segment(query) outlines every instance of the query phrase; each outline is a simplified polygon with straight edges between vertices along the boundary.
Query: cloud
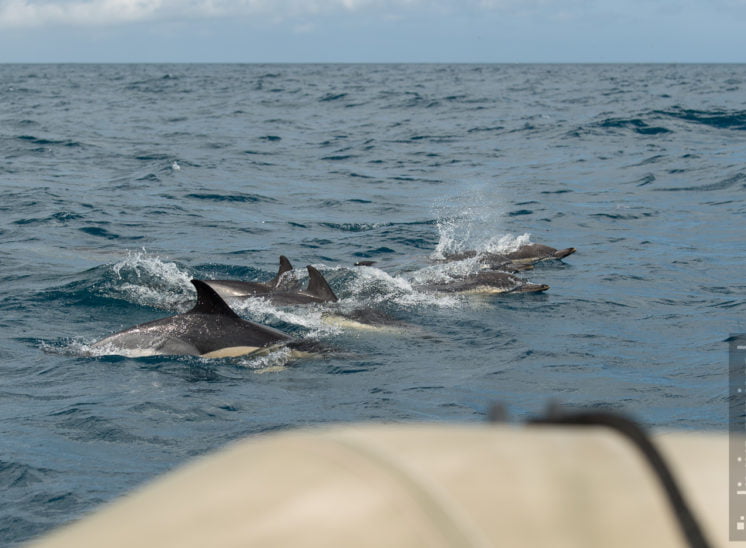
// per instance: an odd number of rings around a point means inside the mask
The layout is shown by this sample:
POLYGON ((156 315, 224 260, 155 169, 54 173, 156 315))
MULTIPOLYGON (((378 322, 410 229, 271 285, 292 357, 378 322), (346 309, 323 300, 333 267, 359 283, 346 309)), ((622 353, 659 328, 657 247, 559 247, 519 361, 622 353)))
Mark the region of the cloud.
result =
MULTIPOLYGON (((647 14, 666 7, 676 6, 687 11, 697 4, 694 0, 675 1, 669 0, 634 0, 630 3, 620 3, 616 0, 0 0, 0 28, 94 26, 117 25, 148 21, 180 21, 231 18, 248 18, 260 22, 276 23, 289 20, 305 29, 310 25, 308 18, 341 15, 378 16, 392 21, 409 16, 416 17, 433 16, 437 17, 462 16, 474 18, 489 17, 537 17, 544 20, 561 21, 587 18, 593 14, 603 14, 608 17, 623 13, 647 14)), ((730 11, 744 11, 746 0, 711 0, 730 11)))
POLYGON ((338 0, 0 0, 0 27, 79 26, 115 25, 146 21, 173 21, 243 17, 279 21, 314 16, 323 16, 343 14, 372 14, 391 19, 407 15, 433 15, 438 16, 458 14, 476 15, 480 13, 499 12, 515 14, 523 14, 540 10, 551 12, 560 7, 583 5, 596 0, 338 0))
POLYGON ((95 25, 107 22, 127 22, 141 20, 151 17, 160 9, 162 4, 161 0, 106 0, 95 2, 33 2, 26 0, 0 0, 0 25, 7 27, 41 26, 48 24, 70 24, 95 25))
POLYGON ((303 16, 343 12, 354 12, 372 9, 386 11, 405 9, 413 6, 427 4, 422 0, 0 0, 0 27, 26 27, 56 25, 108 25, 154 20, 180 20, 206 18, 245 17, 267 17, 271 19, 285 19, 303 16))

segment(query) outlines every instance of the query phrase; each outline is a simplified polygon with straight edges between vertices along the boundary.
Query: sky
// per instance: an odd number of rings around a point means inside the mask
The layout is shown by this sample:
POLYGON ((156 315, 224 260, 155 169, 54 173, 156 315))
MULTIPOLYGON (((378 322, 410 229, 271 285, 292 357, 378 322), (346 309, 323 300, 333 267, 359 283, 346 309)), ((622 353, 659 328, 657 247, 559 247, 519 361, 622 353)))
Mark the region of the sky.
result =
POLYGON ((746 0, 0 0, 0 63, 49 62, 402 62, 546 63, 664 62, 715 63, 746 62, 746 0))

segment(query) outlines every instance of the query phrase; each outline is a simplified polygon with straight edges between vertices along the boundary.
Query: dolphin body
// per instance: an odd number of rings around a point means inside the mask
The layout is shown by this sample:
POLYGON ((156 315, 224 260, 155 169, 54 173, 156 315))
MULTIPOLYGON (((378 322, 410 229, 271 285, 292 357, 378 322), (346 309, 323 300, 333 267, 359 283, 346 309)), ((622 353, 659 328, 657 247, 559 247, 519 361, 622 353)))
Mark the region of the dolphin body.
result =
POLYGON ((192 355, 210 358, 217 357, 230 357, 246 355, 294 341, 289 335, 275 329, 248 321, 239 317, 210 286, 199 280, 191 280, 197 291, 197 303, 192 309, 185 313, 141 324, 111 335, 92 344, 92 348, 110 353, 136 357, 160 355, 192 355))
MULTIPOLYGON (((276 304, 284 305, 289 304, 333 303, 339 300, 323 276, 312 266, 307 266, 309 281, 306 290, 289 288, 287 283, 277 283, 284 273, 292 269, 288 260, 281 255, 278 275, 271 282, 245 282, 234 280, 202 280, 224 298, 249 298, 258 297, 265 298, 276 304)), ((393 331, 401 330, 409 326, 405 323, 373 309, 361 308, 350 311, 327 310, 323 316, 323 322, 338 327, 364 330, 393 331)))
POLYGON ((294 270, 291 263, 283 254, 279 260, 279 268, 276 276, 272 279, 266 282, 229 280, 215 280, 205 281, 224 298, 233 297, 240 297, 261 296, 266 295, 285 286, 284 281, 284 273, 294 270))
POLYGON ((450 281, 428 284, 424 289, 453 293, 493 294, 514 293, 527 293, 542 292, 549 289, 548 285, 531 283, 526 280, 505 272, 488 270, 469 275, 462 278, 456 278, 450 281))
MULTIPOLYGON (((312 266, 308 265, 309 282, 305 290, 284 287, 276 283, 274 287, 257 287, 257 282, 246 282, 234 280, 202 280, 223 298, 248 298, 261 297, 266 298, 275 304, 299 304, 337 302, 338 298, 320 272, 312 266)), ((277 280, 283 275, 279 272, 277 280)))
POLYGON ((514 251, 501 253, 487 252, 481 252, 470 250, 446 255, 442 262, 453 262, 476 257, 488 268, 492 270, 500 270, 513 272, 525 269, 532 264, 544 260, 561 259, 574 253, 577 249, 572 247, 559 250, 555 248, 541 244, 526 244, 514 251))
POLYGON ((523 263, 525 262, 532 263, 545 260, 557 259, 561 259, 575 253, 576 249, 572 247, 558 250, 552 247, 540 244, 527 244, 512 252, 503 254, 514 263, 523 263))
POLYGON ((504 254, 489 252, 479 252, 471 250, 464 252, 449 254, 442 259, 434 261, 437 263, 450 263, 478 257, 479 264, 482 269, 500 271, 512 273, 533 269, 533 264, 530 262, 519 263, 512 260, 504 254))
POLYGON ((375 309, 367 308, 358 308, 350 311, 330 311, 323 314, 322 319, 326 324, 345 329, 354 329, 364 331, 372 331, 396 333, 410 330, 412 326, 384 312, 375 309))

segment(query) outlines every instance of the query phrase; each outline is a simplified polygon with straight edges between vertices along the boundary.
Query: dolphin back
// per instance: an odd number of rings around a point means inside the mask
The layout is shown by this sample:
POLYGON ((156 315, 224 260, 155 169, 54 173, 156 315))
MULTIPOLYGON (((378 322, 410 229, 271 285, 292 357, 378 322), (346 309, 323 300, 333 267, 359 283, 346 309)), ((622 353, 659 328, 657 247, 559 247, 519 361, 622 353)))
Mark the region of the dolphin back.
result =
POLYGON ((99 352, 116 354, 131 357, 141 357, 159 355, 200 355, 200 350, 193 344, 177 336, 173 336, 163 331, 143 329, 140 325, 111 335, 92 344, 91 348, 99 352))
POLYGON ((325 279, 317 269, 308 264, 307 268, 309 275, 309 283, 306 292, 319 299, 325 302, 336 302, 339 300, 325 279))
POLYGON ((281 254, 279 261, 279 267, 277 275, 271 280, 267 284, 270 288, 275 288, 279 287, 281 278, 285 273, 293 270, 292 265, 287 257, 281 254))
POLYGON ((211 286, 203 281, 192 278, 191 282, 195 287, 197 291, 197 304, 187 314, 213 314, 222 315, 234 318, 239 318, 238 316, 211 286))
POLYGON ((199 280, 191 280, 197 291, 197 304, 188 312, 138 325, 105 338, 93 344, 91 348, 108 353, 137 357, 159 355, 199 355, 211 357, 244 355, 277 344, 282 344, 291 341, 292 337, 278 330, 242 319, 230 308, 214 289, 206 283, 199 280))

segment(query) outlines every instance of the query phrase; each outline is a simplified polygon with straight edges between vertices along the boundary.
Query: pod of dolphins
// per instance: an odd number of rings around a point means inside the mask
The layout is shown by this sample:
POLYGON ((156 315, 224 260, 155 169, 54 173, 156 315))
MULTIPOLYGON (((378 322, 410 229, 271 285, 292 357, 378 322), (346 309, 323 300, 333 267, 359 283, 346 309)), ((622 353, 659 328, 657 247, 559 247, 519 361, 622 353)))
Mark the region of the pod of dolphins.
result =
MULTIPOLYGON (((274 278, 266 282, 231 280, 190 280, 197 292, 197 304, 187 312, 137 325, 104 338, 90 345, 95 352, 107 354, 124 354, 132 357, 162 355, 190 355, 208 358, 242 356, 267 352, 282 346, 289 348, 296 356, 306 352, 310 346, 278 330, 243 319, 230 308, 225 299, 247 299, 260 297, 280 305, 337 302, 338 298, 321 273, 311 265, 306 266, 310 281, 305 289, 299 287, 292 276, 285 276, 294 269, 286 256, 281 256, 279 270, 274 278)), ((545 260, 561 259, 575 252, 575 248, 557 249, 542 244, 527 244, 512 252, 500 253, 469 251, 444 256, 439 262, 452 262, 475 258, 482 269, 478 272, 441 282, 427 284, 420 289, 451 293, 521 293, 546 291, 550 286, 543 284, 533 284, 513 273, 532 268, 534 263, 545 260)), ((363 261, 358 266, 371 266, 373 262, 363 261)))

